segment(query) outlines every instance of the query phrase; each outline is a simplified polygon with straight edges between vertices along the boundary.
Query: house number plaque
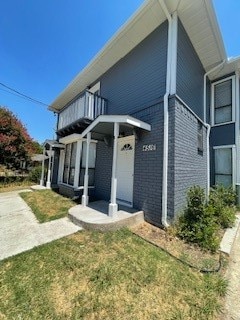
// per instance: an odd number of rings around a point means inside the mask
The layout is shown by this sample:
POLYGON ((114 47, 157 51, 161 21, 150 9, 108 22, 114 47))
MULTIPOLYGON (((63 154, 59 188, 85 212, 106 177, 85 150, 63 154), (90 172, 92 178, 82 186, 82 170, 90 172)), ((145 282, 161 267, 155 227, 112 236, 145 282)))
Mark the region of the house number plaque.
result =
POLYGON ((151 151, 156 151, 156 144, 149 144, 147 145, 143 145, 142 151, 146 152, 151 151))

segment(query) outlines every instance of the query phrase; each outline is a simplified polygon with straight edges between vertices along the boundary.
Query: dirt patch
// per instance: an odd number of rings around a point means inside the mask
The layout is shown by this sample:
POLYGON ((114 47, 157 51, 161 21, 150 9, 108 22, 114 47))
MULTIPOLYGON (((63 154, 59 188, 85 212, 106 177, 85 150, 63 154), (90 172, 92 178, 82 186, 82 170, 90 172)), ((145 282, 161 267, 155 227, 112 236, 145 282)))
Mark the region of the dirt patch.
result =
POLYGON ((146 240, 156 245, 173 256, 183 261, 200 270, 213 270, 218 269, 219 265, 220 253, 213 253, 201 249, 197 246, 186 243, 174 235, 171 231, 169 232, 154 226, 145 222, 137 226, 131 228, 132 232, 146 240))

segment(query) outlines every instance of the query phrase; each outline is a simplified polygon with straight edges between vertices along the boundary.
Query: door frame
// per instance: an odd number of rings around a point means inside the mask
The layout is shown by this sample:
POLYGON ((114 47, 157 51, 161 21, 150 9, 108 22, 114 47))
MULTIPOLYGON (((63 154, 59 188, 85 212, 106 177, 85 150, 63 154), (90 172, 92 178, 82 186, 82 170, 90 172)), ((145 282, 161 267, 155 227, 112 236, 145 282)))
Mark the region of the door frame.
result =
MULTIPOLYGON (((131 202, 127 201, 125 202, 124 200, 122 201, 119 199, 118 198, 116 199, 118 204, 123 205, 127 207, 133 208, 133 196, 134 180, 135 162, 135 137, 134 135, 130 135, 128 136, 118 138, 118 149, 117 162, 119 159, 119 141, 131 141, 133 144, 133 170, 132 174, 133 180, 132 178, 131 195, 131 202)), ((117 182, 117 190, 118 192, 118 187, 119 185, 117 180, 117 182)), ((117 166, 117 173, 118 171, 118 164, 117 166)))

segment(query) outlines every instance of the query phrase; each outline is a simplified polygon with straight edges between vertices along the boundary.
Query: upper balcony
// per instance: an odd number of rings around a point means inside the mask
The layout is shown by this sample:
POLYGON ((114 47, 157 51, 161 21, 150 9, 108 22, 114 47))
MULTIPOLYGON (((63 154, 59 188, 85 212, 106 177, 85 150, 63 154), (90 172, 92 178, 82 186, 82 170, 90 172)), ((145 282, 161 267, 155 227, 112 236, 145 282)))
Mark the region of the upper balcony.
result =
POLYGON ((62 131, 62 129, 68 128, 72 125, 77 124, 77 125, 89 123, 95 119, 100 115, 106 114, 107 104, 107 100, 101 97, 86 90, 82 95, 81 95, 74 101, 60 112, 59 115, 57 131, 62 131))

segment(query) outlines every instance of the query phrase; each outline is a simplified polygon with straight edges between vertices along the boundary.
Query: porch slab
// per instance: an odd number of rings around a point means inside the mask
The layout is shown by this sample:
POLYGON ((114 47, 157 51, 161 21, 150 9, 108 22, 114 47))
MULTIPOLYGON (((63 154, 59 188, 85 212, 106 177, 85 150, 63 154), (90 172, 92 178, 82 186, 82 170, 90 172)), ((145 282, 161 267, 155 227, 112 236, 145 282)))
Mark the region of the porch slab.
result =
POLYGON ((32 190, 43 190, 48 189, 44 186, 38 185, 34 185, 30 187, 32 190))
POLYGON ((86 229, 91 230, 96 230, 104 232, 117 230, 123 227, 129 227, 135 225, 144 221, 144 215, 143 211, 138 211, 134 209, 119 205, 119 211, 112 217, 108 217, 108 207, 109 203, 106 201, 97 201, 90 203, 86 208, 81 205, 77 205, 69 209, 68 218, 74 223, 86 229))

